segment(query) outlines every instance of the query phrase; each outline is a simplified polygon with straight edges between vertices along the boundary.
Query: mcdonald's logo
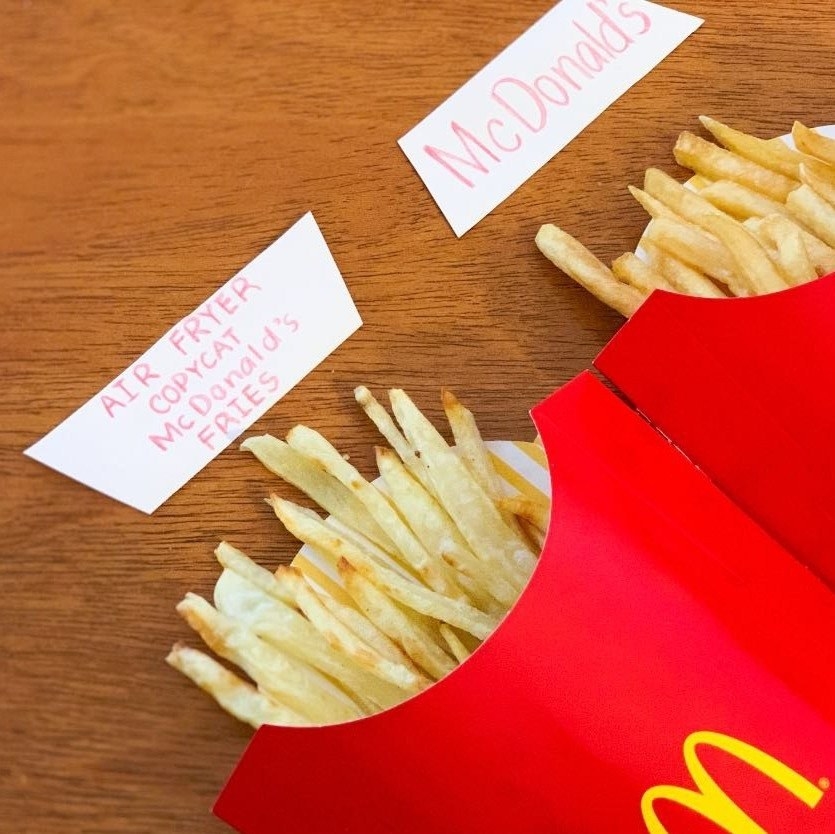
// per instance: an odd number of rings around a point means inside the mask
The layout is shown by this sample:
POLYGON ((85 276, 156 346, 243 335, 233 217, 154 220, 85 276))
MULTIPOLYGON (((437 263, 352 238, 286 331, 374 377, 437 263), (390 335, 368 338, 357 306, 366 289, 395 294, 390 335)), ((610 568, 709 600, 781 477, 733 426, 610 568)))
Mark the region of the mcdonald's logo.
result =
POLYGON ((703 744, 725 752, 746 764, 774 782, 812 810, 817 806, 823 795, 823 790, 778 760, 753 746, 723 734, 707 731, 698 731, 688 736, 683 745, 683 755, 686 766, 696 786, 696 790, 667 785, 653 787, 644 793, 641 803, 642 815, 649 834, 669 834, 657 815, 655 805, 658 800, 666 800, 691 810, 730 834, 769 834, 735 804, 709 774, 699 759, 697 748, 703 744))

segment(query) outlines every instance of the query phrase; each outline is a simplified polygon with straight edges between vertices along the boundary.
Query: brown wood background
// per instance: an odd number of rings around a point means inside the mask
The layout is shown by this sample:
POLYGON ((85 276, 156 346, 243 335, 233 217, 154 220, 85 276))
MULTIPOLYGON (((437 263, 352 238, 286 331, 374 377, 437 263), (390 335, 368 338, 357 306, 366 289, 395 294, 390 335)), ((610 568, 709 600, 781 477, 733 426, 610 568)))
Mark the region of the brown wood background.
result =
POLYGON ((651 163, 670 169, 673 137, 704 111, 765 135, 785 132, 795 116, 813 124, 834 123, 832 55, 835 7, 815 0, 675 0, 673 6, 706 17, 706 25, 463 239, 457 241, 395 141, 549 8, 547 0, 426 2, 266 2, 125 2, 9 0, 0 4, 0 254, 3 324, 0 330, 0 488, 4 544, 0 573, 0 831, 18 834, 57 832, 221 832, 207 810, 250 735, 162 662, 170 643, 190 636, 172 608, 188 588, 209 594, 217 569, 211 550, 223 536, 273 566, 296 550, 261 501, 271 480, 248 455, 229 448, 155 514, 147 518, 24 458, 21 452, 91 396, 309 208, 313 210, 364 318, 365 327, 253 428, 280 434, 301 420, 318 427, 369 471, 374 434, 352 402, 353 386, 404 386, 435 415, 440 385, 452 387, 476 411, 487 438, 529 438, 528 407, 586 367, 620 320, 548 265, 532 245, 538 224, 551 219, 582 237, 599 255, 611 258, 634 245, 645 220, 624 189, 651 163))

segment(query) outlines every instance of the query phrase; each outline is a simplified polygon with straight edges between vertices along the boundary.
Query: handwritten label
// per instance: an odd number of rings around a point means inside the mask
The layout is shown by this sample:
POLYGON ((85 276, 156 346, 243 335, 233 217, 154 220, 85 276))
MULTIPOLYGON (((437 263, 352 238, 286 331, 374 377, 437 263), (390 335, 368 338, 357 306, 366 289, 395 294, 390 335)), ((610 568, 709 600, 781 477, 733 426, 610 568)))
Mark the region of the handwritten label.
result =
POLYGON ((121 375, 25 453, 31 457, 103 493, 150 514, 272 406, 359 327, 362 321, 312 214, 307 214, 188 316, 182 319, 121 375))
POLYGON ((702 20, 644 0, 563 0, 398 142, 455 232, 460 237, 488 214, 702 24, 702 20))

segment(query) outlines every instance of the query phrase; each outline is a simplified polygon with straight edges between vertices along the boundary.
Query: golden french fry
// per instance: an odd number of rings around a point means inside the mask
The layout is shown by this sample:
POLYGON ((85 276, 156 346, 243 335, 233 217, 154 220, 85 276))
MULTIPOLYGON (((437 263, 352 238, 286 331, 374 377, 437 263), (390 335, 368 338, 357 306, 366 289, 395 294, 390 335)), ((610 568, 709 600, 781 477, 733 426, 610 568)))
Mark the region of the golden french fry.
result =
POLYGON ((758 232, 757 236, 761 241, 774 249, 774 257, 789 285, 794 286, 814 280, 818 277, 813 264, 810 258, 800 228, 790 223, 765 224, 764 219, 760 219, 758 232))
POLYGON ((803 184, 790 195, 786 202, 786 206, 793 215, 815 235, 830 247, 835 247, 835 207, 830 204, 822 197, 807 185, 803 184))
POLYGON ((357 704, 325 677, 311 667, 271 646, 261 640, 248 629, 218 612, 202 597, 189 593, 177 606, 177 611, 215 653, 241 667, 256 683, 263 692, 317 724, 331 723, 350 720, 359 717, 363 714, 357 704))
POLYGON ((298 507, 290 502, 280 499, 274 499, 272 504, 277 516, 292 534, 312 547, 331 554, 336 558, 343 558, 374 584, 406 607, 461 628, 482 640, 497 626, 497 620, 485 614, 462 600, 448 598, 411 580, 380 564, 346 539, 338 535, 320 521, 315 521, 307 514, 298 512, 298 507))
POLYGON ((633 314, 645 299, 646 295, 633 288, 618 281, 608 268, 577 240, 552 224, 545 224, 539 230, 536 237, 536 245, 545 256, 556 266, 606 304, 627 318, 633 314))
POLYGON ((730 127, 707 116, 699 116, 701 123, 725 148, 762 166, 792 179, 799 179, 799 165, 804 159, 804 155, 793 150, 782 142, 773 142, 756 137, 730 127))
POLYGON ((782 215, 770 215, 761 219, 761 226, 770 239, 775 240, 790 233, 792 229, 797 230, 800 234, 810 259, 816 272, 817 276, 823 276, 835 271, 835 250, 790 219, 782 215))
POLYGON ((356 571, 346 560, 342 559, 338 564, 339 573, 348 592, 362 611, 384 634, 398 645, 413 662, 437 681, 455 668, 456 663, 440 647, 434 640, 430 632, 419 622, 412 619, 388 597, 356 571))
POLYGON ((667 205, 659 199, 643 190, 631 185, 627 186, 629 192, 644 209, 651 218, 664 217, 675 220, 682 220, 683 218, 667 205))
POLYGON ((294 449, 283 441, 269 435, 247 438, 239 447, 250 452, 268 469, 309 496, 328 513, 354 526, 382 548, 392 548, 392 543, 354 494, 319 465, 294 449))
POLYGON ((683 219, 690 222, 699 227, 704 228, 702 221, 706 217, 724 214, 718 208, 699 194, 681 184, 664 172, 656 168, 650 168, 645 171, 644 191, 663 204, 674 213, 673 219, 683 219))
POLYGON ((681 133, 674 147, 674 155, 679 164, 707 177, 714 180, 732 180, 762 193, 774 200, 783 202, 791 191, 798 186, 798 182, 768 169, 752 161, 717 146, 685 130, 681 133))
POLYGON ((387 449, 377 447, 377 465, 396 507, 429 552, 438 553, 457 570, 473 580, 480 592, 473 598, 480 608, 485 600, 479 598, 486 592, 508 608, 518 596, 518 588, 509 582, 503 572, 491 570, 473 553, 453 521, 437 501, 415 481, 394 453, 387 449))
POLYGON ((675 288, 658 272, 650 265, 639 258, 633 253, 627 252, 617 258, 612 264, 612 271, 623 282, 635 287, 642 292, 648 294, 656 289, 675 292, 675 288))
POLYGON ((386 409, 382 406, 365 386, 358 386, 354 391, 355 399, 389 444, 395 451, 414 477, 422 484, 424 488, 431 492, 431 483, 426 472, 425 466, 400 431, 386 409))
POLYGON ((380 490, 368 481, 320 434, 305 426, 297 426, 287 434, 288 443, 298 451, 316 461, 355 494, 396 547, 392 554, 400 558, 425 581, 430 588, 449 597, 464 597, 463 592, 455 584, 447 565, 440 559, 427 551, 380 490))
POLYGON ((405 665, 382 656, 328 610, 320 598, 309 585, 302 574, 292 567, 282 566, 276 574, 294 593, 299 607, 308 619, 334 648, 342 652, 369 672, 410 694, 415 694, 427 686, 427 681, 421 676, 405 665))
POLYGON ((767 197, 760 193, 738 183, 728 180, 719 180, 704 187, 700 192, 701 196, 727 214, 739 220, 744 220, 750 217, 761 217, 771 214, 789 214, 783 204, 767 197))
POLYGON ((795 121, 792 130, 792 136, 798 150, 817 158, 835 167, 835 141, 805 126, 800 121, 795 121))
POLYGON ((663 217, 650 221, 644 236, 649 242, 692 267, 727 285, 734 295, 743 296, 752 294, 747 283, 737 275, 734 261, 730 253, 724 245, 713 237, 708 237, 704 232, 692 225, 669 220, 663 217))
POLYGON ((727 296, 710 279, 697 270, 656 246, 648 240, 642 240, 641 245, 648 256, 653 267, 680 293, 700 297, 723 298, 727 296))
MULTIPOLYGON (((216 608, 223 614, 242 623, 267 642, 309 664, 333 679, 369 713, 393 705, 403 699, 401 690, 362 669, 332 647, 319 631, 295 607, 295 596, 292 607, 279 601, 249 581, 239 573, 227 568, 221 574, 215 585, 214 600, 216 608)), ((278 585, 282 584, 270 575, 278 585)))
POLYGON ((172 648, 166 659, 167 663, 182 673, 213 698, 229 714, 256 729, 265 724, 288 726, 300 726, 310 724, 309 720, 259 691, 203 652, 178 644, 172 648))
POLYGON ((713 217, 706 221, 710 230, 722 241, 730 252, 736 264, 737 272, 747 284, 752 293, 757 295, 780 291, 789 285, 754 235, 753 235, 738 222, 724 217, 713 217))
POLYGON ((550 522, 550 503, 543 501, 537 501, 529 497, 521 495, 509 496, 501 499, 501 504, 510 512, 526 520, 542 533, 546 533, 550 522))
POLYGON ((506 525, 492 500, 472 477, 466 467, 427 418, 422 414, 405 392, 400 389, 392 389, 389 393, 392 408, 399 423, 410 442, 420 453, 428 468, 436 493, 441 499, 446 510, 453 519, 473 553, 500 570, 510 567, 515 570, 521 587, 537 563, 526 542, 514 531, 506 525))
POLYGON ((831 181, 823 176, 812 165, 802 164, 800 167, 800 178, 803 183, 813 189, 817 194, 835 208, 835 182, 831 181))
POLYGON ((452 628, 446 624, 441 624, 439 630, 450 650, 459 664, 463 662, 470 657, 471 653, 464 644, 452 628))

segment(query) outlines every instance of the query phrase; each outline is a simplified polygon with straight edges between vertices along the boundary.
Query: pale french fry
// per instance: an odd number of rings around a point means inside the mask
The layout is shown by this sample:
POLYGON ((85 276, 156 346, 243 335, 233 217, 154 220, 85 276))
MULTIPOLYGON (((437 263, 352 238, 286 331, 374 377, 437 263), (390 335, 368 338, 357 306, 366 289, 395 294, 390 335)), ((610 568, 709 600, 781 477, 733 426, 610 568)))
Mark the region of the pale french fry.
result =
POLYGON ((803 154, 793 150, 782 142, 771 142, 737 130, 706 116, 699 117, 703 126, 726 148, 764 167, 795 180, 799 179, 799 166, 804 158, 803 154))
POLYGON ((447 565, 439 558, 428 552, 398 514, 389 501, 374 485, 370 483, 320 434, 305 426, 297 426, 287 434, 288 442, 293 448, 318 462, 332 475, 353 492, 395 545, 396 549, 393 555, 398 556, 423 579, 426 584, 435 591, 451 597, 462 597, 466 595, 455 585, 447 565))
POLYGON ((222 613, 244 624, 265 641, 304 661, 333 679, 369 712, 391 706, 403 699, 401 690, 371 674, 334 649, 316 628, 296 609, 279 601, 251 583, 240 574, 227 568, 221 574, 215 585, 214 600, 216 608, 222 613))
POLYGON ((687 180, 688 186, 697 192, 701 192, 701 190, 710 185, 713 181, 707 177, 699 174, 695 174, 687 180))
POLYGON ((792 130, 792 136, 798 150, 817 158, 835 167, 835 140, 828 138, 805 126, 800 121, 795 121, 792 130))
POLYGON ((456 662, 440 648, 429 631, 402 611, 393 601, 362 576, 344 559, 338 563, 339 573, 348 592, 366 616, 384 633, 399 646, 414 663, 436 680, 440 679, 455 668, 456 662))
POLYGON ((612 271, 621 281, 635 287, 640 291, 648 294, 656 289, 675 292, 675 288, 658 272, 650 265, 639 258, 633 253, 627 252, 617 258, 612 264, 612 271))
POLYGON ((773 262, 754 235, 737 222, 728 218, 718 216, 707 219, 708 227, 725 245, 730 252, 736 265, 736 271, 746 282, 752 293, 756 295, 779 291, 787 288, 788 284, 773 262))
POLYGON ((787 210, 783 204, 767 197, 760 193, 738 183, 728 180, 719 180, 704 187, 700 192, 701 196, 721 210, 733 217, 740 220, 744 220, 750 217, 761 217, 771 214, 788 214, 787 210))
POLYGON ((402 389, 392 389, 389 394, 394 413, 409 441, 420 453, 427 466, 436 492, 473 552, 483 560, 497 566, 509 565, 516 569, 521 580, 519 588, 537 565, 526 542, 514 531, 506 525, 491 499, 471 476, 468 470, 428 419, 419 410, 402 389))
MULTIPOLYGON (((474 554, 451 518, 436 500, 414 480, 401 462, 390 450, 377 447, 377 462, 380 473, 398 510, 429 551, 438 553, 459 571, 472 579, 478 587, 506 606, 511 605, 518 595, 518 588, 506 578, 504 572, 492 570, 474 554)), ((483 600, 476 598, 476 602, 482 607, 483 600)))
POLYGON ((283 441, 269 435, 247 438, 239 447, 250 452, 268 469, 309 496, 328 513, 359 529, 362 533, 384 549, 392 547, 392 543, 354 494, 319 465, 294 449, 283 441))
POLYGON ((699 297, 722 298, 727 296, 711 280, 697 270, 656 246, 647 240, 642 240, 641 245, 647 254, 653 267, 680 293, 699 297))
POLYGON ((803 184, 791 194, 786 201, 786 205, 790 212, 814 234, 830 247, 835 247, 835 208, 807 185, 803 184))
POLYGON ((253 585, 286 606, 292 607, 295 603, 294 597, 276 579, 271 572, 260 566, 241 551, 222 540, 215 550, 215 555, 221 565, 246 579, 253 585))
POLYGON ((296 596, 297 602, 304 614, 334 648, 342 652, 372 674, 410 694, 415 694, 425 687, 426 681, 408 667, 384 657, 373 649, 329 611, 320 598, 308 584, 302 574, 294 568, 283 566, 277 572, 277 577, 290 588, 296 596))
POLYGON ((773 240, 779 235, 787 235, 792 228, 799 231, 810 259, 818 276, 823 276, 835 271, 835 249, 834 249, 787 217, 778 214, 764 217, 761 221, 762 226, 773 240))
POLYGON ((783 202, 792 190, 797 187, 798 182, 768 169, 752 161, 717 146, 685 130, 681 133, 674 147, 674 155, 679 164, 707 177, 714 180, 729 179, 760 192, 777 201, 783 202))
POLYGON ((462 663, 470 657, 471 653, 464 644, 452 628, 446 624, 441 624, 439 630, 458 663, 462 663))
POLYGON ((681 220, 684 219, 671 208, 659 199, 643 190, 631 185, 627 186, 630 193, 645 210, 651 218, 664 217, 675 220, 681 220))
POLYGON ((822 176, 813 166, 803 163, 800 167, 800 177, 802 182, 813 189, 817 194, 835 208, 835 183, 822 176))
POLYGON ((536 245, 545 256, 556 266, 606 304, 627 318, 633 314, 645 299, 646 295, 633 288, 618 281, 608 268, 577 240, 552 224, 545 224, 539 230, 536 237, 536 245))
POLYGON ((724 245, 694 226, 669 220, 665 218, 658 218, 650 222, 645 233, 645 238, 657 247, 696 269, 702 270, 711 277, 727 285, 733 294, 739 296, 751 295, 751 291, 746 282, 737 275, 733 258, 724 245))
POLYGON ((386 409, 382 406, 365 386, 358 386, 354 391, 355 399, 389 444, 395 451, 414 477, 431 493, 431 483, 426 472, 425 466, 400 431, 386 409))
POLYGON ((550 503, 543 501, 537 501, 527 496, 521 495, 515 495, 501 499, 502 505, 509 511, 530 523, 543 534, 547 532, 550 519, 550 503))
MULTIPOLYGON (((450 426, 458 453, 469 467, 472 474, 489 496, 496 502, 505 494, 501 481, 495 470, 490 456, 472 412, 463 405, 451 391, 444 389, 442 393, 442 404, 450 426)), ((522 532, 512 514, 503 512, 499 507, 505 522, 522 536, 522 532)))
POLYGON ((298 512, 297 506, 283 499, 275 499, 272 504, 277 516, 293 535, 315 548, 339 558, 343 558, 374 584, 402 604, 419 612, 456 626, 481 639, 485 638, 497 626, 497 620, 476 609, 460 599, 451 599, 408 579, 380 564, 346 539, 338 535, 320 521, 315 521, 307 514, 298 512))
POLYGON ((674 214, 673 219, 681 218, 705 229, 702 221, 706 217, 724 214, 719 209, 695 191, 685 187, 660 169, 650 168, 645 171, 644 191, 670 209, 674 214))
POLYGON ((794 286, 814 280, 818 277, 814 266, 810 258, 800 229, 792 223, 767 225, 761 218, 759 222, 759 231, 762 239, 774 248, 775 253, 774 257, 789 285, 794 286))
POLYGON ((265 724, 288 726, 300 726, 310 724, 309 720, 259 691, 203 652, 178 644, 172 648, 166 659, 167 663, 182 673, 213 698, 229 714, 256 729, 265 724))
POLYGON ((362 716, 362 709, 326 678, 311 667, 267 644, 243 626, 219 613, 202 597, 189 593, 177 606, 177 611, 215 653, 241 667, 257 684, 262 691, 317 724, 333 723, 350 720, 362 716))

